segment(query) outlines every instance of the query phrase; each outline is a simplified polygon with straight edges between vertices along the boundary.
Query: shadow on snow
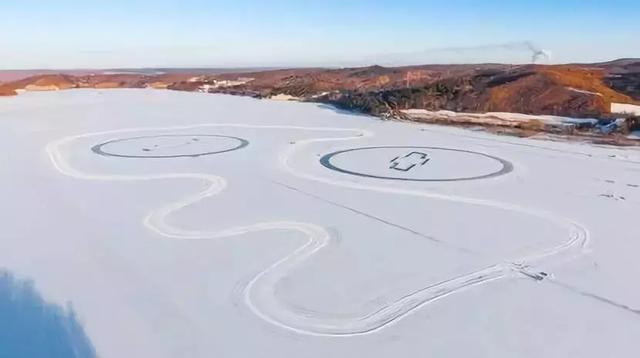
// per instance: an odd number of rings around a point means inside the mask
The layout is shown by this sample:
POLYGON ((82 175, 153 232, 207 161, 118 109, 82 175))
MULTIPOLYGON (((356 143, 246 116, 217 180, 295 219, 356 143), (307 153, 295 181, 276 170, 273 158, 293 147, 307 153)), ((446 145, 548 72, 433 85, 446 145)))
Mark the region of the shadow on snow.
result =
POLYGON ((46 302, 34 288, 33 282, 16 280, 10 272, 0 270, 0 358, 27 357, 96 357, 96 352, 70 307, 65 308, 46 302))

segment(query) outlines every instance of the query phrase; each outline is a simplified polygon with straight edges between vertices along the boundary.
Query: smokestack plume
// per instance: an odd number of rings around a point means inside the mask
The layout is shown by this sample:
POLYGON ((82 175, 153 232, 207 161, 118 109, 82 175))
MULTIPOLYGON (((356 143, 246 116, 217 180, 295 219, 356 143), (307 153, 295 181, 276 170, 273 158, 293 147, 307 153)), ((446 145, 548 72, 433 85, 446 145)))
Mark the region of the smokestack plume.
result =
POLYGON ((532 53, 531 58, 531 62, 534 64, 538 62, 538 61, 542 59, 545 61, 549 61, 551 56, 549 51, 539 48, 534 44, 532 42, 526 41, 528 42, 523 42, 532 53))
POLYGON ((539 47, 531 41, 521 41, 519 42, 513 42, 462 47, 449 47, 435 48, 414 52, 380 54, 376 56, 371 56, 361 62, 370 64, 373 63, 384 65, 403 65, 418 64, 441 63, 461 63, 459 59, 463 59, 462 63, 483 63, 494 61, 495 58, 501 56, 516 56, 520 55, 521 58, 529 54, 530 63, 544 63, 549 61, 551 57, 550 52, 539 47))

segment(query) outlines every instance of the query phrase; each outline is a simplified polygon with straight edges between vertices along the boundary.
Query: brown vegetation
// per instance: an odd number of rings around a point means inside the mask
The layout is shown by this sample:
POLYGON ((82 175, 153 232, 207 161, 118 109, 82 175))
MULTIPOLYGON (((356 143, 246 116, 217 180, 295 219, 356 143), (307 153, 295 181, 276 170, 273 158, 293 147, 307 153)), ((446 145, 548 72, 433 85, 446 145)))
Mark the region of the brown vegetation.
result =
POLYGON ((431 65, 389 68, 378 66, 355 68, 329 69, 316 68, 275 70, 238 73, 211 74, 204 71, 177 71, 156 75, 139 73, 70 75, 66 74, 48 74, 35 76, 0 85, 0 95, 14 95, 17 89, 36 90, 55 90, 71 88, 138 88, 149 87, 188 91, 205 89, 214 92, 266 97, 282 94, 307 100, 334 104, 341 107, 378 115, 397 115, 401 109, 418 108, 433 110, 450 110, 458 112, 515 112, 531 114, 546 114, 582 117, 607 115, 611 102, 638 103, 629 93, 633 93, 640 84, 640 66, 629 59, 605 64, 544 66, 487 64, 483 65, 431 65), (229 86, 216 86, 217 81, 234 82, 240 78, 252 78, 229 86))

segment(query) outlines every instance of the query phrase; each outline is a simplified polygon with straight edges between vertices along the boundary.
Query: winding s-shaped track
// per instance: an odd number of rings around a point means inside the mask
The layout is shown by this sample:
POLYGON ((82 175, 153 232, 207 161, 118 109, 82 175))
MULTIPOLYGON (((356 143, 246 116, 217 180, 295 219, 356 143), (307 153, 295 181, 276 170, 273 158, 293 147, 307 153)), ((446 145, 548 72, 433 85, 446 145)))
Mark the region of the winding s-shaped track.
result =
POLYGON ((201 124, 197 125, 156 128, 132 128, 83 134, 67 137, 48 144, 46 150, 54 167, 64 175, 86 180, 135 181, 188 178, 205 180, 208 184, 204 190, 176 202, 152 211, 144 220, 145 226, 159 235, 173 239, 190 240, 210 239, 230 237, 252 232, 271 230, 288 230, 301 232, 309 239, 292 253, 274 263, 256 275, 246 286, 243 291, 245 303, 257 316, 277 326, 300 333, 313 335, 344 336, 372 333, 389 325, 423 305, 472 286, 526 271, 528 267, 538 265, 549 259, 556 259, 569 255, 573 256, 582 252, 588 241, 588 232, 578 224, 568 219, 559 218, 551 213, 522 207, 516 205, 489 200, 464 197, 427 191, 368 185, 321 177, 298 171, 290 165, 290 159, 299 148, 318 142, 351 140, 374 135, 359 129, 310 127, 276 125, 219 124, 201 124), (551 221, 569 229, 570 238, 561 245, 526 257, 516 258, 461 276, 427 286, 406 295, 374 312, 350 319, 301 315, 286 309, 278 300, 274 291, 277 282, 286 276, 291 270, 331 242, 331 235, 323 228, 315 224, 289 221, 260 223, 218 231, 187 231, 167 224, 165 218, 172 213, 206 198, 213 196, 224 190, 226 183, 224 178, 214 175, 199 173, 174 173, 147 175, 113 175, 85 173, 72 167, 66 160, 61 148, 76 140, 95 136, 118 134, 131 132, 181 130, 207 127, 227 127, 261 129, 282 129, 333 132, 350 132, 356 134, 344 137, 317 138, 298 141, 279 157, 279 166, 289 174, 308 180, 360 190, 367 190, 393 194, 410 195, 429 199, 450 201, 514 211, 551 221))

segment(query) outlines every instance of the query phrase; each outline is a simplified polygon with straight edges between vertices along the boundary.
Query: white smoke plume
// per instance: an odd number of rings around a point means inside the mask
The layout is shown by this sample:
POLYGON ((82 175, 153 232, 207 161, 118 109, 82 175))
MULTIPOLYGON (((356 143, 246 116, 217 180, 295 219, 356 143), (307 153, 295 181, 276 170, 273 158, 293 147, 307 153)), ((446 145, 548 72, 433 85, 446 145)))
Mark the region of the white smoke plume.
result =
POLYGON ((530 61, 530 63, 547 63, 551 60, 551 55, 549 51, 541 48, 531 41, 521 41, 519 42, 513 42, 462 47, 449 47, 435 48, 414 52, 387 54, 380 54, 376 56, 370 56, 363 62, 385 65, 411 65, 437 63, 473 63, 502 62, 511 62, 510 60, 521 63, 530 61))
POLYGON ((535 64, 536 63, 540 60, 549 61, 551 57, 550 51, 539 48, 532 43, 527 41, 528 42, 524 42, 528 48, 532 53, 531 58, 531 63, 535 64))

